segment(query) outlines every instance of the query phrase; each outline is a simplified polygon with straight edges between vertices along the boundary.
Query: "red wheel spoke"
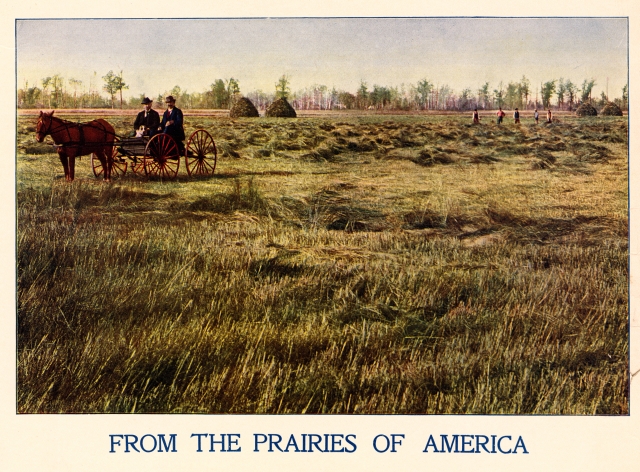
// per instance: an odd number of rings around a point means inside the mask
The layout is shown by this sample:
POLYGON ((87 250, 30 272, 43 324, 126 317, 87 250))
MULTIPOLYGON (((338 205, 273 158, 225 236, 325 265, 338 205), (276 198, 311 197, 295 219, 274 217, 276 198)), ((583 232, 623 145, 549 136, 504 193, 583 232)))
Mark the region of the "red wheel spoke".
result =
POLYGON ((206 167, 212 171, 214 170, 214 167, 206 161, 202 163, 204 167, 206 167))

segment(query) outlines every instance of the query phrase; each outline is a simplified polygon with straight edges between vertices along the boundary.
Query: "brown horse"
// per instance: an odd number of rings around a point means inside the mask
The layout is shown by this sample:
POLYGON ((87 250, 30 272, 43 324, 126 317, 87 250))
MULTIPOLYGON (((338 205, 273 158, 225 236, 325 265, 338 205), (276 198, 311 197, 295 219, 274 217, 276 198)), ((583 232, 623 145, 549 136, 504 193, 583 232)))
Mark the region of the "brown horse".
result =
POLYGON ((75 157, 95 153, 100 161, 104 170, 104 181, 110 181, 113 158, 112 151, 115 134, 114 129, 107 121, 100 119, 85 123, 74 123, 53 116, 54 111, 45 114, 41 110, 36 128, 36 140, 42 143, 46 135, 50 135, 58 146, 57 150, 64 169, 66 180, 70 182, 74 180, 75 166, 75 157))

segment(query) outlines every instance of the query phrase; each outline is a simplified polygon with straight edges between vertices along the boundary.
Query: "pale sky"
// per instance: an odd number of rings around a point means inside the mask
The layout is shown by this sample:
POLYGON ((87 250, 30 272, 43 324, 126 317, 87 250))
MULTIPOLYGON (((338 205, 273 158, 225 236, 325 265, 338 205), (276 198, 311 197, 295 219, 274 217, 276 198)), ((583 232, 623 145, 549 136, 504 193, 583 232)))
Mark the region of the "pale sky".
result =
POLYGON ((447 84, 457 91, 467 87, 475 91, 486 81, 493 90, 501 80, 506 84, 526 76, 534 93, 541 82, 562 77, 580 85, 584 79, 595 78, 594 96, 605 90, 609 78, 609 97, 618 97, 627 81, 628 30, 626 18, 271 18, 252 19, 46 20, 16 20, 17 57, 17 85, 41 86, 41 78, 56 74, 81 80, 87 89, 95 71, 94 87, 102 88, 102 78, 109 70, 122 71, 124 80, 130 87, 125 96, 145 94, 154 97, 178 85, 190 92, 203 92, 217 79, 237 78, 243 94, 258 89, 273 93, 278 78, 284 73, 290 77, 292 92, 318 83, 355 93, 362 79, 371 88, 374 84, 388 86, 416 83, 425 77, 435 84, 447 84))

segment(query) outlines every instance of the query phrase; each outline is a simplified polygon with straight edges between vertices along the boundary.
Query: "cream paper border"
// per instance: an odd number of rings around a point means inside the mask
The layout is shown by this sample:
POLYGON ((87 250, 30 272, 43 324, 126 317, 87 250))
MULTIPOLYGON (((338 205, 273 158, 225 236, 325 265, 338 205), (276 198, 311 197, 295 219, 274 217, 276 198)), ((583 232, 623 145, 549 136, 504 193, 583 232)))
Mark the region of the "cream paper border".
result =
MULTIPOLYGON (((640 374, 631 383, 631 415, 622 417, 466 416, 360 416, 164 415, 16 415, 15 230, 15 18, 168 17, 400 16, 616 16, 630 17, 630 109, 640 110, 639 76, 640 8, 632 1, 569 1, 539 2, 515 0, 500 2, 450 0, 446 2, 396 0, 392 2, 364 1, 318 1, 220 2, 183 0, 179 2, 81 1, 64 2, 24 0, 19 4, 4 5, 0 32, 1 92, 8 109, 0 115, 0 141, 3 153, 0 162, 0 209, 3 223, 0 227, 0 294, 1 300, 0 353, 0 471, 121 471, 244 470, 365 471, 410 470, 449 471, 466 470, 485 471, 553 471, 640 470, 640 374), (253 453, 251 434, 270 432, 285 435, 293 433, 337 433, 357 435, 358 450, 355 454, 253 453), (530 454, 422 454, 426 439, 431 434, 497 434, 523 437, 530 454), (109 454, 109 434, 178 433, 178 454, 109 454), (190 433, 241 433, 242 453, 196 453, 190 433), (378 454, 372 450, 371 441, 376 434, 405 433, 399 453, 378 454)), ((630 255, 631 267, 631 373, 640 370, 640 320, 637 313, 639 289, 635 279, 639 265, 637 219, 632 217, 630 255)), ((630 125, 630 202, 632 216, 638 214, 638 196, 633 184, 638 183, 638 169, 635 164, 640 136, 632 119, 630 125)))

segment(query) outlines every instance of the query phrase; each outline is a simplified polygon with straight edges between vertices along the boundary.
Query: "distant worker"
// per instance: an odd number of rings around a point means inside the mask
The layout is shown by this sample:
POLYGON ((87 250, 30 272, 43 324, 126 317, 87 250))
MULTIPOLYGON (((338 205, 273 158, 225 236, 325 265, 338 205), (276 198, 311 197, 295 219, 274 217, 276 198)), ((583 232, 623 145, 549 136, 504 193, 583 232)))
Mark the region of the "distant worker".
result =
POLYGON ((518 109, 519 108, 515 108, 514 115, 514 120, 515 124, 519 124, 520 122, 520 115, 518 109))
POLYGON ((152 105, 153 101, 146 97, 141 102, 145 109, 138 114, 134 124, 134 132, 143 136, 148 136, 150 137, 156 134, 158 126, 160 125, 159 113, 152 109, 152 105))
POLYGON ((503 111, 501 107, 499 107, 499 111, 497 113, 497 124, 501 124, 506 113, 503 111))
POLYGON ((475 124, 479 124, 479 115, 477 109, 478 108, 475 108, 473 114, 473 123, 475 124))
POLYGON ((540 123, 539 122, 539 114, 537 109, 535 109, 534 112, 534 119, 536 124, 540 123))
POLYGON ((183 112, 175 106, 175 98, 170 95, 166 97, 165 101, 167 105, 167 109, 163 114, 162 120, 158 129, 161 132, 163 132, 171 136, 176 142, 179 148, 180 154, 184 154, 184 145, 185 135, 183 127, 183 112))
POLYGON ((552 123, 552 113, 550 107, 547 112, 547 123, 552 123))

